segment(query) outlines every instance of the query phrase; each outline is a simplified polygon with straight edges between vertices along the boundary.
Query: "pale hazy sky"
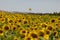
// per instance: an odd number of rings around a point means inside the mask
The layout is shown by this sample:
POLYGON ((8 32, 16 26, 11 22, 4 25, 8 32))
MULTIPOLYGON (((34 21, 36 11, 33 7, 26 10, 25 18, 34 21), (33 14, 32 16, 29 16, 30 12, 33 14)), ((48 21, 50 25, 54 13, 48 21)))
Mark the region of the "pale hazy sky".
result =
POLYGON ((43 13, 50 12, 60 12, 60 0, 0 0, 0 10, 12 11, 23 12, 39 12, 37 13, 41 12, 43 13), (32 8, 32 11, 29 11, 28 8, 32 8))

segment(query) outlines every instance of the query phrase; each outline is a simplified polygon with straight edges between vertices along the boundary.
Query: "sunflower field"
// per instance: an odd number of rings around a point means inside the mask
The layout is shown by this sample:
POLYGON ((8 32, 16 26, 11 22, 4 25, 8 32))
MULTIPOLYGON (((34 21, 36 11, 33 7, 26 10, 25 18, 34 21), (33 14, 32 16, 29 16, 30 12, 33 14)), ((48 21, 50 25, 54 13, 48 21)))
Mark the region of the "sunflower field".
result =
POLYGON ((0 11, 0 40, 60 40, 60 16, 58 15, 50 14, 52 15, 46 14, 29 14, 19 13, 15 12, 17 13, 11 12, 13 13, 9 12, 4 12, 0 11))

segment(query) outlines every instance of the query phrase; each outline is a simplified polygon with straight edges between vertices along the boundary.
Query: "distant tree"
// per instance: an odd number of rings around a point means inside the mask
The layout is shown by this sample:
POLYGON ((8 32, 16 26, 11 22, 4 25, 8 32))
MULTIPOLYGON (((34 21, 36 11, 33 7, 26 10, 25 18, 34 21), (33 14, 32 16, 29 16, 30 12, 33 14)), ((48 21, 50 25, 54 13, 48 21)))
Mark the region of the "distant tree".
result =
POLYGON ((29 11, 33 10, 31 9, 33 8, 29 8, 29 11))

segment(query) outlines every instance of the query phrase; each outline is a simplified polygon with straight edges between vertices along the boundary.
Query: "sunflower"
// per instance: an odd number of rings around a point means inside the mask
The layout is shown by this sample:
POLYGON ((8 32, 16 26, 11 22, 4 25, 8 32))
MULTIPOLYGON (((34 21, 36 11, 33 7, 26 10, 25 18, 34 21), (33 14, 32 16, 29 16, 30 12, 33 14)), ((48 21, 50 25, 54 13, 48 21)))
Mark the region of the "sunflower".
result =
POLYGON ((21 24, 23 28, 27 29, 31 26, 30 25, 27 20, 22 21, 22 24, 21 24))
POLYGON ((13 23, 17 25, 22 23, 22 19, 17 19, 14 21, 15 22, 13 23))
POLYGON ((0 22, 0 28, 3 28, 1 27, 5 24, 1 22, 0 22))
POLYGON ((14 20, 16 20, 17 19, 14 14, 11 14, 11 18, 14 20))
POLYGON ((22 14, 22 19, 26 19, 27 15, 26 17, 26 14, 22 14))
POLYGON ((24 29, 21 24, 17 24, 19 25, 16 25, 18 31, 20 31, 24 29))
POLYGON ((60 36, 59 38, 56 40, 60 40, 60 36))
POLYGON ((1 12, 0 15, 1 17, 5 17, 6 13, 7 12, 1 12))
POLYGON ((48 35, 50 35, 51 31, 50 33, 50 30, 45 30, 45 34, 48 35))
POLYGON ((21 24, 15 24, 18 29, 21 27, 22 27, 21 24))
POLYGON ((31 15, 27 14, 26 15, 27 19, 30 20, 31 19, 31 15))
POLYGON ((54 31, 53 34, 54 36, 58 36, 58 32, 56 31, 54 31))
POLYGON ((27 24, 28 22, 28 20, 24 19, 22 20, 22 24, 27 24))
POLYGON ((12 40, 19 40, 18 37, 14 36, 14 39, 12 40))
POLYGON ((20 28, 18 28, 21 32, 21 30, 25 30, 26 29, 22 27, 22 24, 20 28))
POLYGON ((39 30, 38 26, 32 27, 34 26, 30 27, 30 31, 34 31, 36 33, 37 32, 38 33, 40 29, 39 30))
POLYGON ((60 20, 60 16, 58 16, 57 18, 58 22, 60 20))
POLYGON ((45 40, 49 40, 49 35, 44 35, 45 40))
POLYGON ((31 37, 25 37, 24 40, 31 40, 31 37))
POLYGON ((34 39, 38 39, 38 34, 32 32, 31 34, 30 32, 30 36, 34 39))
POLYGON ((4 24, 2 27, 3 30, 6 31, 10 30, 10 26, 8 24, 4 24))
POLYGON ((20 34, 20 37, 21 39, 25 39, 26 35, 22 34, 20 34))
POLYGON ((56 25, 56 28, 60 28, 60 23, 56 23, 55 27, 56 25))
POLYGON ((45 33, 45 31, 43 30, 39 30, 38 34, 40 37, 44 37, 45 33))
POLYGON ((25 37, 24 40, 35 40, 33 38, 28 36, 29 37, 25 37))
POLYGON ((32 25, 31 26, 35 23, 30 19, 27 20, 28 24, 32 25))
POLYGON ((22 18, 22 15, 20 14, 15 14, 13 15, 17 18, 22 18))
POLYGON ((25 36, 24 40, 31 40, 38 39, 35 37, 39 36, 37 34, 30 31, 28 31, 26 36, 25 36), (34 34, 34 35, 33 36, 33 34, 34 34))
POLYGON ((34 30, 37 31, 40 29, 36 26, 35 28, 34 26, 34 30))
POLYGON ((11 19, 7 18, 6 20, 6 24, 13 25, 14 25, 15 20, 14 22, 13 19, 11 19))
POLYGON ((8 13, 6 13, 5 18, 10 18, 12 16, 8 13))
POLYGON ((3 18, 2 14, 0 14, 0 19, 3 18))
POLYGON ((34 21, 38 20, 35 18, 37 17, 32 16, 31 15, 31 20, 34 21))
POLYGON ((40 21, 41 19, 36 18, 36 21, 35 19, 36 24, 40 24, 42 22, 40 21))
POLYGON ((8 18, 7 20, 8 24, 14 24, 15 20, 12 18, 8 18))
POLYGON ((47 26, 46 22, 41 23, 40 25, 44 31, 47 27, 47 26))
POLYGON ((0 22, 4 23, 5 22, 5 18, 1 18, 0 21, 0 22))
POLYGON ((57 23, 57 19, 53 17, 54 18, 50 18, 50 24, 54 24, 57 23))
POLYGON ((3 36, 4 34, 4 30, 2 29, 0 29, 0 36, 3 36))
POLYGON ((14 25, 10 25, 10 29, 13 30, 17 30, 17 27, 14 25))
POLYGON ((20 30, 20 34, 28 35, 27 34, 27 30, 23 29, 24 30, 20 30))
POLYGON ((31 15, 27 15, 27 19, 24 20, 27 20, 30 25, 33 21, 32 20, 32 19, 31 15))

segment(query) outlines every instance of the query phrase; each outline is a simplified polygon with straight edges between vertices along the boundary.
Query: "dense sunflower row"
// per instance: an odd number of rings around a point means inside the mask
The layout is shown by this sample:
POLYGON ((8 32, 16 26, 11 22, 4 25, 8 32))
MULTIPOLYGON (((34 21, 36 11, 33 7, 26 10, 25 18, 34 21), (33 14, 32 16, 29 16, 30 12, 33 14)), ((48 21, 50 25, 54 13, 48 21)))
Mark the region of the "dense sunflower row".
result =
POLYGON ((0 12, 0 40, 60 40, 60 16, 56 15, 48 15, 50 14, 43 15, 29 14, 22 14, 16 13, 16 14, 8 12, 0 12))

